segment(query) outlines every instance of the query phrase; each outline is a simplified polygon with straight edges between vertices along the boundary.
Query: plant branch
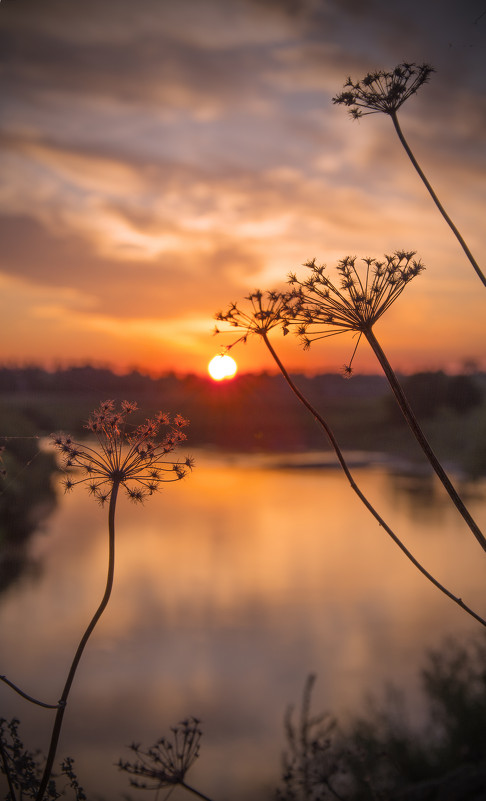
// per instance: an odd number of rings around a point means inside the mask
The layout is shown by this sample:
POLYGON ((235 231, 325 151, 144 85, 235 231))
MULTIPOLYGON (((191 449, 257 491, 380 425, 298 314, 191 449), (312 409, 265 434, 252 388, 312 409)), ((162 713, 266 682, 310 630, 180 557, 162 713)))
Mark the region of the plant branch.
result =
POLYGON ((398 120, 397 111, 392 111, 390 115, 397 134, 408 156, 432 198, 442 216, 453 232, 467 257, 483 284, 486 286, 486 278, 469 249, 465 241, 459 231, 446 212, 420 166, 408 144, 402 131, 398 120))
POLYGON ((324 419, 300 391, 295 384, 278 356, 266 334, 261 335, 272 356, 289 386, 292 391, 314 417, 319 425, 323 428, 333 448, 352 489, 356 493, 363 504, 400 549, 418 570, 438 589, 482 625, 486 627, 486 620, 481 617, 462 601, 462 599, 454 595, 423 567, 378 513, 359 488, 353 478, 338 444, 330 428, 324 419))
POLYGON ((422 429, 384 352, 378 342, 371 328, 363 331, 386 376, 402 412, 410 428, 436 474, 446 490, 454 504, 481 546, 486 552, 486 539, 470 514, 467 508, 454 487, 431 447, 422 429))
POLYGON ((96 625, 104 611, 109 601, 113 585, 115 561, 115 517, 116 503, 119 486, 119 482, 114 479, 110 496, 108 520, 109 536, 109 554, 107 578, 105 591, 102 599, 84 634, 79 643, 68 674, 55 718, 48 754, 44 771, 35 801, 42 801, 45 793, 52 770, 68 698, 73 681, 82 655, 86 645, 96 625))
POLYGON ((51 705, 38 700, 29 695, 23 691, 12 682, 4 675, 0 675, 0 680, 5 683, 21 696, 32 703, 40 706, 45 708, 56 709, 58 708, 58 704, 51 705))

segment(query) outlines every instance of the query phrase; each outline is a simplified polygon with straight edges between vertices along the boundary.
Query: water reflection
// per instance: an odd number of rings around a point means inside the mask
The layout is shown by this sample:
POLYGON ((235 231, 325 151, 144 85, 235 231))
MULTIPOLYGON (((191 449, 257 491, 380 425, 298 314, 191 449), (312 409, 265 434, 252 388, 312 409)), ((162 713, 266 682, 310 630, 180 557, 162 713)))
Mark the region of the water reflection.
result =
POLYGON ((22 575, 28 570, 33 577, 37 570, 37 565, 29 558, 28 551, 29 539, 53 510, 56 502, 56 496, 53 485, 53 478, 57 468, 52 454, 39 451, 37 439, 29 437, 11 439, 1 438, 0 445, 8 441, 8 449, 2 460, 1 467, 5 467, 5 476, 0 477, 0 592, 4 591, 14 583, 19 581, 22 575))
MULTIPOLYGON (((417 667, 426 648, 440 643, 445 635, 477 632, 478 626, 418 574, 359 503, 339 471, 322 469, 264 468, 257 461, 198 454, 196 471, 184 482, 169 487, 141 508, 121 501, 118 518, 116 582, 111 603, 89 645, 74 685, 59 755, 73 754, 89 796, 118 797, 127 790, 126 778, 111 767, 132 740, 151 743, 179 719, 192 714, 203 720, 202 757, 191 773, 192 783, 222 801, 265 798, 264 788, 276 783, 283 738, 281 721, 288 702, 298 698, 309 670, 318 673, 315 704, 343 716, 358 709, 367 690, 377 690, 392 678, 415 691, 417 667)), ((30 554, 44 564, 41 581, 15 586, 0 605, 2 672, 48 702, 57 699, 73 650, 102 593, 107 553, 106 513, 80 491, 64 498, 49 523, 48 532, 35 537, 30 554)), ((440 489, 433 486, 425 505, 413 503, 401 480, 376 467, 355 469, 359 485, 422 562, 478 612, 486 612, 483 589, 486 568, 477 545, 440 489)), ((48 713, 31 707, 2 689, 3 715, 20 717, 30 746, 46 747, 48 713)), ((486 494, 484 484, 471 499, 471 513, 484 522, 486 494)), ((411 709, 421 710, 416 693, 410 703, 411 709)))

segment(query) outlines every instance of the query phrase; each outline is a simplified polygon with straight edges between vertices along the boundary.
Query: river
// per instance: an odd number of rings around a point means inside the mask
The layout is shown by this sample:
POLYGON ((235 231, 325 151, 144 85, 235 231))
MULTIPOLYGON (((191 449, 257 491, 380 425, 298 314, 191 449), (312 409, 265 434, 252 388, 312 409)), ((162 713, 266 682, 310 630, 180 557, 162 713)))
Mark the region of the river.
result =
MULTIPOLYGON (((114 799, 129 791, 127 777, 114 766, 119 757, 130 758, 126 746, 135 740, 148 746, 180 720, 192 714, 202 720, 201 756, 189 775, 190 782, 217 801, 259 801, 269 797, 278 780, 284 739, 282 721, 287 705, 299 702, 307 674, 318 675, 313 698, 315 711, 329 710, 344 720, 361 710, 367 693, 379 694, 390 680, 408 692, 410 715, 421 718, 418 672, 428 648, 440 646, 448 636, 466 639, 480 633, 481 627, 422 577, 366 511, 339 470, 328 466, 329 455, 262 457, 199 452, 194 473, 137 507, 121 498, 117 511, 116 582, 110 604, 88 645, 76 677, 66 715, 59 753, 75 757, 78 775, 90 798, 114 799)), ((0 598, 0 672, 43 701, 57 702, 75 647, 104 590, 107 550, 107 513, 80 488, 64 497, 30 545, 34 566, 0 598)), ((486 614, 486 558, 445 494, 432 478, 390 469, 379 461, 364 466, 357 457, 354 478, 381 514, 427 569, 480 614, 486 614)), ((18 716, 26 745, 46 750, 52 712, 29 705, 5 686, 0 686, 2 716, 18 716)), ((477 522, 486 523, 486 482, 459 486, 477 522)), ((185 797, 180 789, 172 797, 185 797)))

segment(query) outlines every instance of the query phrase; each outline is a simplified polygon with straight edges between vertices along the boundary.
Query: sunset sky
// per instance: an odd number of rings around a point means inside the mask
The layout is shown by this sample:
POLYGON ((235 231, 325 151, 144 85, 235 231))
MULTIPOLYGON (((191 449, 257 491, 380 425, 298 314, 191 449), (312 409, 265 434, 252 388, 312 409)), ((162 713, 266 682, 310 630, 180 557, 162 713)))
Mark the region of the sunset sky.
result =
MULTIPOLYGON (((405 4, 380 0, 3 0, 0 5, 1 67, 0 298, 3 332, 0 347, 0 364, 94 364, 153 371, 206 372, 207 363, 232 337, 213 337, 214 314, 255 289, 283 288, 288 271, 306 272, 300 265, 313 257, 331 267, 344 255, 377 256, 399 249, 415 250, 426 266, 376 328, 377 335, 397 369, 458 369, 469 359, 485 368, 486 292, 413 170, 387 116, 375 114, 353 122, 344 108, 330 102, 348 75, 357 80, 371 69, 390 69, 400 62, 430 62, 437 72, 399 114, 406 137, 484 271, 486 243, 486 0, 410 0, 405 4)), ((348 360, 354 343, 347 334, 302 351, 295 337, 275 335, 275 345, 290 368, 308 372, 338 369, 348 360)), ((273 369, 272 361, 260 342, 232 350, 241 370, 273 369)), ((379 372, 372 353, 362 344, 355 363, 356 371, 379 372)))

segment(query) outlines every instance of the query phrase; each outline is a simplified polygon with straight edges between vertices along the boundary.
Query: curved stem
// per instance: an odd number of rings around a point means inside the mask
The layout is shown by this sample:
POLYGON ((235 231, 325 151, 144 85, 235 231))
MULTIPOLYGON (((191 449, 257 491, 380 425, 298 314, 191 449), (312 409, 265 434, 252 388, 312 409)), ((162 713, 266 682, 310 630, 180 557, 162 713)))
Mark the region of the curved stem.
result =
POLYGON ((486 286, 486 278, 480 268, 459 231, 446 212, 416 159, 405 138, 401 129, 396 112, 392 112, 390 115, 397 134, 404 149, 432 198, 442 216, 453 232, 467 257, 483 284, 486 286))
POLYGON ((438 589, 482 625, 486 627, 486 621, 465 604, 462 599, 454 595, 423 567, 378 513, 359 488, 353 478, 338 444, 328 424, 296 386, 292 380, 265 333, 261 336, 291 390, 303 404, 312 414, 318 423, 324 430, 335 452, 341 466, 353 490, 368 510, 399 548, 419 571, 438 589))
POLYGON ((56 709, 58 708, 58 704, 48 704, 44 702, 40 701, 29 695, 23 691, 12 682, 4 675, 0 675, 0 680, 7 684, 9 686, 17 693, 24 698, 34 704, 45 708, 56 709))
POLYGON ((378 342, 372 330, 368 329, 363 332, 374 352, 386 376, 402 412, 417 441, 421 447, 433 469, 449 495, 454 504, 485 552, 486 550, 486 539, 470 514, 467 508, 454 487, 431 447, 416 417, 384 352, 378 342))
POLYGON ((59 703, 53 727, 49 749, 43 775, 35 801, 42 801, 50 778, 54 761, 68 698, 73 681, 82 655, 86 645, 96 625, 104 611, 109 601, 113 585, 115 560, 115 512, 119 483, 115 481, 112 486, 110 498, 108 519, 109 535, 109 554, 107 578, 105 591, 102 599, 84 634, 79 643, 70 668, 59 703))

